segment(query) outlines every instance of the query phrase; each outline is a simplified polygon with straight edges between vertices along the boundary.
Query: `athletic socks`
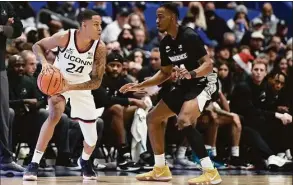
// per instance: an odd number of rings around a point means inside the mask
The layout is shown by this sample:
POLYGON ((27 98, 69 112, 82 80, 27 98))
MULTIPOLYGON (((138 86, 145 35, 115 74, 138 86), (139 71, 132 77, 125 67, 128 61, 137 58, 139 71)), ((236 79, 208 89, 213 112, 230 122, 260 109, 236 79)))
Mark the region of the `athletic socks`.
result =
POLYGON ((207 151, 206 151, 203 139, 200 133, 194 128, 190 125, 182 129, 183 134, 185 135, 192 149, 196 154, 199 158, 200 159, 204 158, 208 156, 207 151))
POLYGON ((205 157, 205 158, 200 159, 200 161, 202 168, 207 169, 214 169, 214 166, 210 158, 209 157, 205 157))
POLYGON ((39 164, 42 157, 44 153, 44 152, 37 150, 35 150, 33 156, 32 161, 30 162, 35 163, 39 164))
POLYGON ((231 155, 235 157, 239 157, 239 146, 232 146, 231 149, 231 155))
POLYGON ((86 161, 89 160, 89 159, 91 155, 87 154, 84 150, 84 148, 82 154, 81 158, 86 161))
POLYGON ((181 145, 178 149, 177 153, 177 157, 176 155, 177 159, 184 159, 185 157, 186 152, 187 148, 188 147, 182 146, 181 145))
POLYGON ((164 153, 160 155, 154 155, 155 162, 155 166, 158 167, 162 168, 163 167, 166 165, 165 160, 165 154, 164 153))

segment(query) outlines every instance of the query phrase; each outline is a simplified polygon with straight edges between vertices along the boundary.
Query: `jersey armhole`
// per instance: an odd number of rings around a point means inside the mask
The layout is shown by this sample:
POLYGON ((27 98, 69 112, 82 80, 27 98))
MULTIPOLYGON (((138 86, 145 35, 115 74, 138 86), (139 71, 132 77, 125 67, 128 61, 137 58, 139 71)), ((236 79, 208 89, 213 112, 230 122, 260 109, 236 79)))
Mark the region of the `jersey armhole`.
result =
POLYGON ((58 45, 58 50, 62 53, 66 50, 69 44, 70 40, 71 30, 69 29, 68 35, 68 39, 66 44, 64 48, 62 50, 58 45))

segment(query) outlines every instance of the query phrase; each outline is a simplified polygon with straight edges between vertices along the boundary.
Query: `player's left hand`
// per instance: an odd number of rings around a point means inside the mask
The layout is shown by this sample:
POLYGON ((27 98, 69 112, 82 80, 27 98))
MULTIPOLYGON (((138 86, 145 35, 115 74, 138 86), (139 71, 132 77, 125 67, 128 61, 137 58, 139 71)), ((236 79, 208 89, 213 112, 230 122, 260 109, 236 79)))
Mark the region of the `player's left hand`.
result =
POLYGON ((186 68, 177 68, 179 67, 175 68, 177 72, 179 80, 180 79, 191 79, 191 76, 189 72, 186 68))

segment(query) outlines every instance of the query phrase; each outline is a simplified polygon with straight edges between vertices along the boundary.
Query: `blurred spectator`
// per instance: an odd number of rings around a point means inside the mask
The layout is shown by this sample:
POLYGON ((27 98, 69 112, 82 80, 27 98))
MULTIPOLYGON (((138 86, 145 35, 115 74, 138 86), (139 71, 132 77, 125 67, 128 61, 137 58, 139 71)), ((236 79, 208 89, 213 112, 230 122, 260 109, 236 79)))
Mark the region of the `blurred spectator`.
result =
POLYGON ((222 61, 226 61, 229 62, 229 60, 231 57, 231 53, 229 49, 230 48, 224 45, 219 45, 215 50, 216 62, 222 61))
POLYGON ((66 1, 68 2, 63 2, 58 8, 58 13, 65 17, 70 19, 73 20, 77 20, 77 17, 79 12, 74 6, 74 4, 77 2, 71 1, 66 1))
POLYGON ((251 38, 251 34, 256 31, 262 33, 264 28, 263 22, 260 18, 256 18, 251 21, 251 28, 245 32, 245 33, 241 40, 240 44, 243 45, 249 45, 249 41, 251 38))
POLYGON ((134 36, 136 43, 136 47, 141 49, 146 50, 146 39, 145 30, 140 28, 136 28, 132 31, 134 31, 134 36))
POLYGON ((115 41, 119 38, 118 37, 122 30, 123 29, 125 28, 125 25, 128 25, 128 17, 130 13, 129 9, 125 7, 122 7, 117 13, 115 21, 107 25, 105 29, 103 31, 101 37, 102 40, 107 43, 115 41))
POLYGON ((277 47, 273 46, 271 46, 267 48, 266 52, 269 58, 269 63, 268 61, 267 68, 269 74, 272 70, 273 70, 276 63, 277 58, 278 56, 278 52, 277 47))
POLYGON ((247 15, 248 11, 246 7, 243 5, 238 5, 235 9, 236 12, 234 17, 233 19, 229 19, 227 22, 228 27, 233 31, 236 36, 236 42, 239 43, 243 37, 245 33, 245 32, 249 30, 249 20, 247 15))
POLYGON ((283 44, 286 44, 288 40, 287 34, 288 32, 288 26, 286 22, 284 21, 286 20, 280 20, 277 25, 277 30, 276 35, 280 37, 283 44))
POLYGON ((160 69, 161 65, 161 61, 159 48, 153 48, 151 51, 150 57, 149 60, 149 65, 143 67, 141 71, 140 70, 137 77, 139 83, 140 82, 141 82, 152 76, 160 69))
POLYGON ((210 39, 213 39, 216 40, 219 44, 222 40, 222 38, 225 32, 231 32, 231 31, 224 20, 215 14, 215 6, 213 2, 209 2, 205 4, 205 14, 207 26, 207 34, 210 39))
POLYGON ((101 16, 102 20, 102 29, 103 29, 109 24, 113 22, 112 17, 108 15, 107 11, 106 10, 107 6, 107 2, 100 1, 96 1, 93 7, 94 12, 95 11, 101 16))
POLYGON ((188 6, 189 10, 188 8, 188 14, 190 14, 192 15, 194 19, 193 24, 197 27, 204 29, 202 30, 207 30, 207 27, 206 20, 203 8, 201 3, 199 2, 190 2, 188 6))
POLYGON ((158 47, 159 47, 160 43, 160 41, 164 38, 165 34, 160 32, 158 32, 157 36, 152 39, 149 43, 146 48, 147 51, 151 51, 153 48, 158 47))
POLYGON ((141 18, 139 14, 133 13, 129 15, 129 24, 132 28, 136 29, 137 28, 144 29, 142 30, 147 31, 146 28, 146 26, 144 22, 141 18))
POLYGON ((274 70, 279 71, 281 71, 283 73, 287 76, 289 75, 289 71, 288 62, 285 57, 280 57, 276 62, 274 68, 274 70))
POLYGON ((259 55, 259 53, 263 51, 264 39, 264 35, 260 32, 256 32, 256 31, 252 33, 251 36, 249 43, 250 50, 252 55, 255 57, 258 55, 259 55))
POLYGON ((133 8, 133 12, 139 15, 142 20, 145 20, 144 12, 146 8, 146 2, 142 1, 137 1, 136 3, 135 1, 133 8))
POLYGON ((37 68, 37 63, 38 63, 36 59, 36 57, 33 52, 28 50, 25 50, 21 52, 20 55, 24 60, 25 61, 25 65, 24 69, 27 75, 30 76, 34 76, 35 73, 37 68))
POLYGON ((217 64, 218 71, 218 75, 219 79, 221 86, 220 84, 221 89, 220 89, 224 96, 228 99, 229 99, 232 92, 233 84, 234 86, 232 79, 232 73, 231 68, 229 63, 225 61, 222 61, 217 64))
POLYGON ((264 3, 262 10, 262 12, 260 16, 259 17, 263 22, 265 27, 264 28, 263 34, 267 37, 269 37, 276 34, 277 28, 278 18, 274 15, 273 11, 273 7, 272 7, 271 3, 264 3))
POLYGON ((133 33, 132 29, 124 28, 120 33, 118 37, 118 40, 117 40, 120 44, 121 50, 125 58, 126 57, 127 57, 136 46, 136 42, 134 37, 134 33, 133 33))

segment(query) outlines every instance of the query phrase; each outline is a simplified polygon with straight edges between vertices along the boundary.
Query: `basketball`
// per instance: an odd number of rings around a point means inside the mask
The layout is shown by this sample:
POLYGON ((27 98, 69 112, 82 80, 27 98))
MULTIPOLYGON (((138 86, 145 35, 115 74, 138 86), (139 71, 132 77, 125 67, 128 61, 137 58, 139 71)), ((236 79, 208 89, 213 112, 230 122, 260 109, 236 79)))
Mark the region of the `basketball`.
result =
POLYGON ((39 75, 37 80, 37 84, 40 90, 45 94, 51 96, 63 89, 63 78, 61 72, 57 69, 52 67, 52 68, 47 69, 46 71, 42 71, 39 75))

